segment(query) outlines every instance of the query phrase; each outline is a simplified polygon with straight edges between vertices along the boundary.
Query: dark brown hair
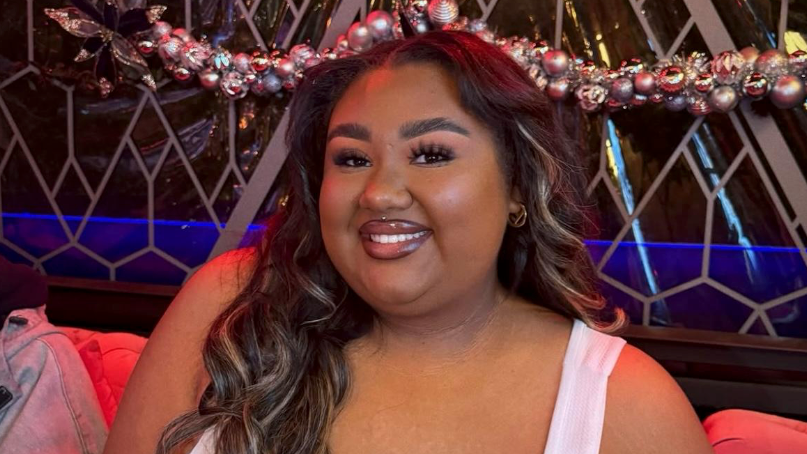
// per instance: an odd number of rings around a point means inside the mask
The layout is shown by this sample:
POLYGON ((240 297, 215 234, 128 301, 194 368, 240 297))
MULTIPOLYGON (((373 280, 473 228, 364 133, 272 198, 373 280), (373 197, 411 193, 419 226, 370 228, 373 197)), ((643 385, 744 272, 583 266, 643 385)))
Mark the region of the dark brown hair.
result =
POLYGON ((207 428, 215 427, 217 452, 247 454, 269 453, 296 454, 326 454, 329 428, 348 390, 350 373, 342 350, 346 343, 370 331, 374 312, 352 291, 333 266, 323 247, 318 210, 318 198, 322 179, 327 128, 333 108, 352 81, 374 68, 416 64, 436 64, 455 79, 463 107, 493 131, 507 181, 518 190, 529 215, 526 226, 506 230, 498 261, 498 276, 504 286, 526 299, 604 331, 616 330, 625 320, 620 311, 610 323, 598 320, 603 301, 593 288, 593 269, 582 239, 586 218, 581 208, 581 195, 585 182, 570 144, 564 137, 553 106, 524 70, 513 60, 497 48, 468 33, 439 31, 423 34, 407 40, 385 42, 362 54, 323 63, 306 71, 305 78, 293 97, 287 140, 289 154, 283 169, 290 196, 287 206, 277 214, 257 250, 254 270, 249 283, 213 324, 204 347, 204 364, 213 380, 197 410, 176 419, 165 430, 157 451, 164 454, 187 442, 207 428))

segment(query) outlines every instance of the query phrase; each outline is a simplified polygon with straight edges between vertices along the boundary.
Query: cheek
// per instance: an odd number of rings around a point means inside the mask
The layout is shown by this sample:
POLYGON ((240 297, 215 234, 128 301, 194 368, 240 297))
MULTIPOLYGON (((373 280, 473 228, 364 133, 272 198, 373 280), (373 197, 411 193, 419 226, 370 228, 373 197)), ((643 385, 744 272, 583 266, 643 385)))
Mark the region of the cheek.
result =
POLYGON ((467 172, 452 178, 450 185, 446 180, 435 186, 428 197, 430 201, 432 216, 436 223, 440 234, 439 242, 445 246, 444 250, 456 253, 469 258, 487 256, 493 251, 498 251, 505 228, 507 209, 505 194, 501 178, 496 172, 467 172))
POLYGON ((344 180, 334 176, 330 176, 326 173, 320 190, 319 209, 322 237, 329 252, 338 248, 340 239, 350 228, 350 222, 353 216, 356 197, 354 188, 344 180))

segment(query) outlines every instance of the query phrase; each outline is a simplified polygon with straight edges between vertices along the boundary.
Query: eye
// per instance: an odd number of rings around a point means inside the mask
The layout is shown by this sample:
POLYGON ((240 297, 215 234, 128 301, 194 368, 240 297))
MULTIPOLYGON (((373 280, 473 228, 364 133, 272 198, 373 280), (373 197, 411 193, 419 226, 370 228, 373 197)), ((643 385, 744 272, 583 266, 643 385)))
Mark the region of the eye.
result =
POLYGON ((410 158, 412 163, 424 165, 438 165, 443 164, 454 159, 455 154, 453 150, 449 147, 437 144, 425 144, 421 143, 416 147, 412 148, 410 158))
POLYGON ((362 154, 354 150, 345 150, 337 153, 333 159, 335 165, 345 167, 370 167, 370 161, 362 154))

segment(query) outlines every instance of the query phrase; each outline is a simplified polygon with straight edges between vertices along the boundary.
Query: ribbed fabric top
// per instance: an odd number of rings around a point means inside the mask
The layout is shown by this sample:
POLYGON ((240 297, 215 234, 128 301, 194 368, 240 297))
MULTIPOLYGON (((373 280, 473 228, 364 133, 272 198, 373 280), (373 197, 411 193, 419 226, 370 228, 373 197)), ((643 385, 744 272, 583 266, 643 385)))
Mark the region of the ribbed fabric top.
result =
MULTIPOLYGON (((588 328, 582 321, 575 319, 563 363, 561 380, 545 449, 543 454, 598 454, 602 435, 608 379, 626 342, 620 338, 607 335, 588 328)), ((215 446, 214 431, 209 428, 189 454, 213 454, 215 446)))
POLYGON ((607 382, 622 349, 626 342, 621 338, 610 336, 588 328, 581 320, 575 320, 563 364, 562 375, 544 454, 599 454, 605 410, 607 382))

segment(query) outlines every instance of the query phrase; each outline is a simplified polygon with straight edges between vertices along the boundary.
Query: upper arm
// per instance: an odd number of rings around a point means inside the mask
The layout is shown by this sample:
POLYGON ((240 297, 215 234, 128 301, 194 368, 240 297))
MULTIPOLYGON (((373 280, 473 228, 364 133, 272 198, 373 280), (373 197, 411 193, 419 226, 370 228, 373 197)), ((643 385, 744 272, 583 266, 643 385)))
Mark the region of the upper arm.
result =
POLYGON ((153 454, 160 435, 166 424, 182 413, 197 408, 199 390, 205 386, 208 380, 202 361, 202 348, 210 325, 238 293, 245 283, 254 262, 254 252, 250 250, 235 250, 222 255, 206 264, 191 277, 173 300, 151 335, 129 379, 105 448, 104 454, 153 454))
POLYGON ((676 454, 680 453, 699 454, 713 453, 702 425, 687 398, 673 378, 655 361, 647 355, 634 347, 626 344, 609 379, 608 386, 601 452, 605 454, 631 452, 639 452, 649 454, 676 454))

